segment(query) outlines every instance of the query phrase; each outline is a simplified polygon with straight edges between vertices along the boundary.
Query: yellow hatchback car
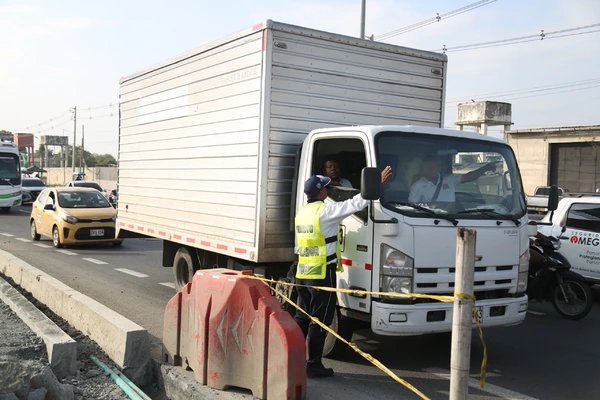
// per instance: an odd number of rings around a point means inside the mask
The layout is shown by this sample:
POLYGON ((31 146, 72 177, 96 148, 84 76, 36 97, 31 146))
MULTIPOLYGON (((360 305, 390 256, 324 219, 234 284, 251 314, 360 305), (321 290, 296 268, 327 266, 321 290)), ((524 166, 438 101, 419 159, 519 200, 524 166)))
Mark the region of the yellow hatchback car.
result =
POLYGON ((123 240, 115 238, 115 225, 116 211, 111 205, 103 194, 95 189, 82 187, 56 187, 43 190, 32 206, 30 221, 31 235, 32 240, 37 241, 42 235, 51 238, 55 247, 60 248, 66 245, 92 243, 111 243, 116 246, 121 245, 123 240))

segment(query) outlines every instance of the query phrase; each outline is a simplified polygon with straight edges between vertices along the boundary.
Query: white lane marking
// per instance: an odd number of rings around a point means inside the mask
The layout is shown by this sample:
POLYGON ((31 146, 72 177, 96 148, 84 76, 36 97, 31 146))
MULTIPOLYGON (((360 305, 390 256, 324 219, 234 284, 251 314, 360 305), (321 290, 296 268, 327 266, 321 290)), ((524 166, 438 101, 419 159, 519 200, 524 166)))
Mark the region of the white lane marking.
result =
POLYGON ((52 246, 47 245, 43 244, 35 244, 33 245, 41 248, 51 248, 52 246))
POLYGON ((148 275, 131 270, 123 268, 115 268, 115 270, 123 273, 131 275, 136 277, 143 278, 148 277, 148 275))
POLYGON ((18 210, 21 212, 31 214, 31 211, 22 210, 18 210))
POLYGON ((170 288, 175 289, 175 285, 171 282, 162 282, 164 283, 159 283, 159 284, 170 288))
POLYGON ((16 240, 23 242, 24 242, 28 243, 32 241, 30 239, 22 238, 16 238, 16 240))
MULTIPOLYGON (((497 386, 490 384, 486 382, 485 387, 481 390, 479 380, 473 378, 469 378, 468 384, 472 388, 486 392, 498 397, 509 400, 538 400, 538 399, 516 392, 497 386)), ((424 370, 429 373, 445 379, 450 380, 450 373, 448 370, 437 368, 429 368, 424 370)))
POLYGON ((14 235, 9 233, 1 233, 1 235, 9 237, 14 237, 14 235))
POLYGON ((92 258, 83 258, 83 260, 94 263, 100 265, 108 264, 108 263, 103 261, 92 258))
POLYGON ((56 251, 66 255, 73 256, 73 255, 77 255, 77 253, 62 249, 60 249, 56 250, 56 251))
POLYGON ((527 310, 528 315, 529 314, 542 316, 547 314, 544 314, 546 313, 534 311, 530 310, 527 310))

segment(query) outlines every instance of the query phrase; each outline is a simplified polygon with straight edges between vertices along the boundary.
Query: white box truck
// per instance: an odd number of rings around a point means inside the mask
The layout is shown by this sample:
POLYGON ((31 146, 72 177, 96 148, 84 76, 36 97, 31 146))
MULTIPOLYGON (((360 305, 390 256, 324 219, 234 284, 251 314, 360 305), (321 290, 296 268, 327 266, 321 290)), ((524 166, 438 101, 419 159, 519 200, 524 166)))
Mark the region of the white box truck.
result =
MULTIPOLYGON (((338 287, 431 294, 453 294, 457 227, 473 227, 478 231, 475 283, 478 316, 484 327, 518 324, 524 320, 527 306, 526 288, 528 264, 527 216, 520 175, 513 151, 504 141, 473 133, 443 129, 446 55, 354 38, 270 21, 266 22, 121 79, 117 227, 119 237, 149 236, 163 240, 163 266, 173 268, 176 287, 181 289, 197 269, 217 267, 254 270, 272 276, 284 276, 295 259, 293 221, 297 209, 306 203, 302 184, 311 174, 321 173, 324 159, 333 154, 341 161, 344 176, 354 188, 331 188, 328 201, 341 201, 359 192, 362 168, 392 166, 394 175, 368 210, 349 217, 340 226, 344 272, 338 274, 338 287), (456 192, 451 201, 409 203, 410 186, 420 178, 421 161, 432 155, 438 158, 443 175, 455 175, 456 192), (460 175, 470 169, 461 164, 462 155, 481 154, 485 160, 496 160, 496 171, 462 185, 460 175)), ((354 319, 369 322, 373 331, 381 335, 412 335, 451 331, 452 304, 431 301, 339 294, 338 303, 340 313, 332 325, 346 336, 352 333, 347 322, 354 319)), ((328 340, 327 352, 335 348, 335 341, 328 340)))

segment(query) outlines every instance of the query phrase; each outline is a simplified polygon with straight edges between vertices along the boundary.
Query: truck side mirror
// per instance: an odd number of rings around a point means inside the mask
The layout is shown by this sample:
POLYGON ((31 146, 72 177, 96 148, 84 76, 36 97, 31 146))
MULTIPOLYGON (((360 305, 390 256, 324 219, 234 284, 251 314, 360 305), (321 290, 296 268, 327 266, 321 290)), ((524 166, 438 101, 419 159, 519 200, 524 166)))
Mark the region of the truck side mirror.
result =
POLYGON ((527 235, 531 237, 532 236, 536 236, 538 232, 538 226, 536 222, 537 221, 530 221, 527 226, 527 235))
POLYGON ((381 172, 378 168, 372 167, 366 167, 362 169, 361 178, 361 196, 366 200, 378 200, 381 195, 381 172))
POLYGON ((551 185, 550 188, 548 200, 548 210, 550 211, 554 211, 557 209, 559 200, 559 194, 558 187, 555 185, 551 185))

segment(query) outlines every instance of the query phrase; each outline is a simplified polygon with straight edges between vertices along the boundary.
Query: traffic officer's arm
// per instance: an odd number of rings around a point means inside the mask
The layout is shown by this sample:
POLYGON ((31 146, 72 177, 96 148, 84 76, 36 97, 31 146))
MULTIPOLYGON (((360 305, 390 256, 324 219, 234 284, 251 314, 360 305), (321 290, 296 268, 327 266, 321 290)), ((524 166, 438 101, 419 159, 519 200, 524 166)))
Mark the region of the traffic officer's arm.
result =
MULTIPOLYGON (((358 194, 352 198, 342 202, 326 203, 321 213, 321 221, 326 221, 330 223, 338 223, 349 216, 362 210, 369 205, 369 201, 363 199, 361 195, 358 194)), ((385 184, 391 175, 391 167, 387 166, 383 171, 381 175, 381 185, 385 184)))

